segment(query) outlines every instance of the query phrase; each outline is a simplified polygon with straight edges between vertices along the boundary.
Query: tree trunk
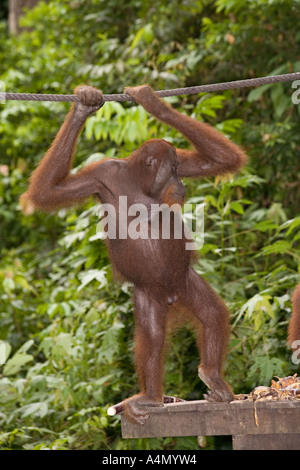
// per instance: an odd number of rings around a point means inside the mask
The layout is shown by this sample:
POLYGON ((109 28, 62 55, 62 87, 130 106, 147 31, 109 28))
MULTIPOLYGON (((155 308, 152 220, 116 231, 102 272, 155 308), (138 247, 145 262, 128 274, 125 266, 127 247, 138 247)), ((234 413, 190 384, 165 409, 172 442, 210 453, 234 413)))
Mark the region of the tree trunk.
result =
POLYGON ((18 34, 22 29, 19 25, 19 19, 21 15, 22 17, 24 7, 28 8, 32 8, 41 0, 9 0, 9 32, 12 34, 18 34))

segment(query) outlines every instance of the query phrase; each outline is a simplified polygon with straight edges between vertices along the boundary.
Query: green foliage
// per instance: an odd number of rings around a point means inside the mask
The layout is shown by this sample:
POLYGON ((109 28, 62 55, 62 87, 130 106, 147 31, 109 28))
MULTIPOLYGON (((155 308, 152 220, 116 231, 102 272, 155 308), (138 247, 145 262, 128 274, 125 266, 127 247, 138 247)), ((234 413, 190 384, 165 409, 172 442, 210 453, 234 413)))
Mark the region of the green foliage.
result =
MULTIPOLYGON (((62 210, 57 214, 23 216, 18 205, 18 197, 26 189, 28 177, 51 142, 68 108, 68 104, 18 102, 10 101, 0 107, 0 386, 0 449, 199 449, 196 438, 121 440, 120 417, 107 417, 106 408, 137 392, 137 382, 133 364, 133 320, 130 284, 115 283, 104 243, 100 241, 98 207, 88 202, 82 209, 62 210)), ((173 1, 58 0, 40 4, 23 18, 22 23, 28 29, 16 37, 8 37, 5 21, 0 22, 0 79, 5 83, 7 92, 70 93, 79 83, 89 83, 108 93, 121 92, 123 88, 147 82, 160 89, 283 73, 299 70, 299 1, 261 0, 173 1)), ((171 99, 172 104, 180 111, 209 122, 245 148, 249 156, 249 166, 235 177, 185 181, 188 203, 203 203, 205 212, 205 239, 196 268, 225 299, 232 313, 232 329, 225 375, 236 393, 246 393, 258 385, 269 384, 273 375, 288 375, 296 371, 286 344, 287 323, 291 313, 290 292, 298 280, 300 254, 299 241, 299 106, 292 105, 290 83, 171 99)), ((108 156, 126 156, 146 139, 157 136, 183 147, 188 145, 178 133, 153 119, 138 105, 107 102, 87 123, 79 142, 75 165, 78 169, 87 163, 108 156)), ((193 336, 187 328, 177 332, 171 344, 165 370, 165 393, 189 399, 200 399, 205 388, 197 377, 198 354, 193 336)), ((206 448, 215 448, 212 438, 206 448)))

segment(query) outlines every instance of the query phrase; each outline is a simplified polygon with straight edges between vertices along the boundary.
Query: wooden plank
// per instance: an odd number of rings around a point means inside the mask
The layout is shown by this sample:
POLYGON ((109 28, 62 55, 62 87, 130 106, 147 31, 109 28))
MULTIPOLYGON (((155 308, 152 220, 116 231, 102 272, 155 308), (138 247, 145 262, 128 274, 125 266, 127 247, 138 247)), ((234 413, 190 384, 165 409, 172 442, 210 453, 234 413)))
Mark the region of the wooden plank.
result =
POLYGON ((122 438, 166 437, 207 435, 205 436, 226 435, 236 436, 254 434, 269 434, 300 433, 300 401, 280 401, 260 402, 236 401, 229 403, 213 403, 202 400, 170 404, 166 405, 162 408, 154 408, 150 410, 150 416, 143 426, 131 423, 122 415, 122 438))
POLYGON ((285 434, 267 434, 257 435, 259 434, 233 436, 233 450, 300 450, 300 434, 295 434, 287 433, 285 434))

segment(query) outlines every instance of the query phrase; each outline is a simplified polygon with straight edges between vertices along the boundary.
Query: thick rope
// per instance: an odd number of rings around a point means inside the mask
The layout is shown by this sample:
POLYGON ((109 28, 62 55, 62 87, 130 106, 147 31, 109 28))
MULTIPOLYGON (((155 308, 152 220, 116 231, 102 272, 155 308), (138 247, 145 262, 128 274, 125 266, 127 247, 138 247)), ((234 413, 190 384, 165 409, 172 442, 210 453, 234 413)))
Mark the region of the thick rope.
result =
MULTIPOLYGON (((233 81, 228 82, 204 85, 157 91, 156 94, 161 97, 177 96, 182 95, 197 94, 203 92, 225 91, 225 90, 248 87, 251 87, 282 82, 293 81, 300 78, 300 72, 292 73, 279 75, 233 81)), ((0 101, 7 100, 43 101, 72 102, 80 101, 78 96, 75 94, 70 95, 44 94, 14 93, 0 93, 0 101)), ((116 101, 120 102, 129 101, 133 101, 129 95, 125 94, 103 94, 104 101, 116 101)))

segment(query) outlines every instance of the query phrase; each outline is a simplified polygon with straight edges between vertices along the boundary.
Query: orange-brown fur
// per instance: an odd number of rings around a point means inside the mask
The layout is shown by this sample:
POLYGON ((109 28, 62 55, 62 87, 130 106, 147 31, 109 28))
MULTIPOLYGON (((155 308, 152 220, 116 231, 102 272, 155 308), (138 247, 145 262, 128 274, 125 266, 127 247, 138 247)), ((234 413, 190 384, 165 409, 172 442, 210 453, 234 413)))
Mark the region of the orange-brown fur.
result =
MULTIPOLYGON (((74 104, 52 145, 33 174, 27 192, 21 196, 20 203, 25 211, 30 212, 35 209, 49 211, 79 203, 92 195, 97 195, 103 203, 110 203, 119 211, 118 197, 127 195, 128 204, 143 203, 150 212, 152 204, 175 203, 182 204, 184 200, 184 188, 180 177, 203 177, 236 172, 246 161, 246 156, 242 150, 212 127, 179 113, 159 99, 148 85, 124 90, 155 117, 181 132, 192 145, 192 150, 175 149, 170 143, 160 139, 153 139, 146 142, 130 156, 124 159, 108 159, 89 165, 74 175, 70 174, 77 139, 88 116, 103 105, 101 91, 84 85, 75 90, 81 102, 74 104)), ((207 283, 192 269, 193 253, 185 249, 185 238, 178 240, 171 236, 170 239, 146 240, 108 239, 109 251, 113 264, 123 276, 134 284, 136 337, 135 361, 140 384, 141 392, 125 401, 125 413, 134 422, 143 424, 147 416, 146 406, 161 406, 162 398, 163 366, 163 354, 168 317, 170 312, 178 310, 178 315, 183 315, 187 312, 194 317, 199 329, 201 364, 197 372, 210 389, 208 400, 229 401, 234 398, 232 391, 220 374, 229 336, 229 312, 224 303, 207 283)))
POLYGON ((294 290, 292 297, 292 316, 289 324, 288 335, 288 343, 292 348, 296 350, 296 349, 300 348, 298 343, 294 348, 293 347, 293 342, 296 341, 300 341, 300 284, 298 284, 294 290))

